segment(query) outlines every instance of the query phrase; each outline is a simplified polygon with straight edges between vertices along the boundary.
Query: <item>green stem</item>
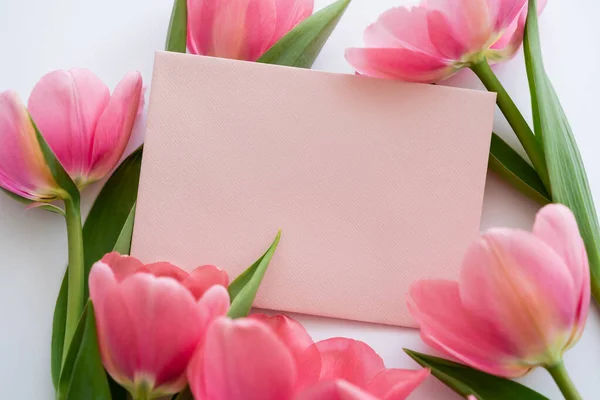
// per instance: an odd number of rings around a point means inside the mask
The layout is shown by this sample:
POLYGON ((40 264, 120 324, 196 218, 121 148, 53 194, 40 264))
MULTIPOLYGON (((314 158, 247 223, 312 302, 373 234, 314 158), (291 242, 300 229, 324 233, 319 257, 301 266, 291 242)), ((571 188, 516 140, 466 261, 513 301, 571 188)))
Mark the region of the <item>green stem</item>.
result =
POLYGON ((546 368, 554 380, 561 391, 563 395, 566 400, 581 400, 581 397, 570 378, 565 368, 562 359, 559 363, 551 367, 546 368))
POLYGON ((80 210, 80 205, 78 200, 64 199, 65 209, 65 216, 67 228, 68 248, 68 286, 67 309, 64 341, 63 356, 63 363, 65 359, 83 309, 84 301, 83 297, 84 289, 84 260, 83 245, 82 226, 80 210))
POLYGON ((508 93, 492 70, 486 59, 471 66, 472 71, 477 75, 488 91, 497 93, 497 105, 504 115, 517 136, 531 161, 534 167, 537 171, 548 192, 551 193, 550 188, 550 182, 547 167, 543 150, 541 143, 536 137, 525 119, 518 109, 508 93))

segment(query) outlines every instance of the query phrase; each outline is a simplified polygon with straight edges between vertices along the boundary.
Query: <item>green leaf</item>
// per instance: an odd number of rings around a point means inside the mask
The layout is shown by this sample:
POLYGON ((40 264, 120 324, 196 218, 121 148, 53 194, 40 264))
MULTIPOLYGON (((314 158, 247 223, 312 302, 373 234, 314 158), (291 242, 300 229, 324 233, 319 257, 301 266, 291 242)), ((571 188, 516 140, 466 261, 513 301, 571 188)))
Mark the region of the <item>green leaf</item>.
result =
POLYGON ((118 252, 124 255, 128 255, 130 253, 132 236, 135 216, 135 212, 136 208, 134 203, 133 207, 132 207, 123 227, 120 233, 114 246, 113 250, 118 252))
POLYGON ((37 140, 39 144, 45 161, 48 166, 55 181, 68 195, 75 203, 79 202, 80 196, 79 190, 53 152, 34 122, 30 117, 31 122, 35 130, 37 140))
POLYGON ((111 400, 111 394, 105 370, 102 363, 97 340, 95 316, 92 304, 88 301, 76 330, 65 360, 65 364, 60 376, 56 400, 111 400))
POLYGON ((253 264, 230 284, 228 289, 231 301, 231 305, 228 314, 231 318, 238 318, 247 316, 251 308, 256 295, 265 273, 272 257, 280 241, 281 233, 279 231, 274 241, 267 251, 253 264))
POLYGON ((310 68, 320 52, 322 48, 343 15, 351 0, 339 0, 317 12, 304 20, 272 46, 268 51, 259 58, 258 62, 304 68, 310 68))
POLYGON ((174 0, 167 36, 165 47, 166 51, 186 53, 187 23, 187 5, 186 0, 174 0))
MULTIPOLYGON (((132 210, 137 198, 137 194, 142 155, 141 147, 127 157, 105 184, 92 207, 83 228, 83 236, 85 256, 84 269, 86 284, 91 266, 109 252, 113 251, 119 243, 125 243, 124 239, 119 239, 129 232, 125 226, 128 222, 132 223, 132 210)), ((51 352, 51 365, 52 379, 56 389, 60 372, 63 348, 67 301, 67 274, 65 273, 56 304, 54 313, 51 352)), ((87 283, 84 290, 84 299, 88 299, 89 293, 87 283)))
POLYGON ((466 397, 470 395, 475 395, 478 400, 504 400, 509 399, 532 400, 548 400, 544 396, 514 381, 487 374, 464 365, 443 359, 404 349, 405 352, 414 360, 423 367, 429 368, 434 376, 461 396, 466 397))
POLYGON ((513 149, 496 134, 492 134, 489 162, 489 167, 521 192, 541 204, 546 204, 552 202, 551 197, 546 190, 542 181, 534 168, 513 149))
POLYGON ((534 109, 534 119, 539 130, 537 134, 542 140, 552 188, 552 195, 554 202, 561 203, 569 207, 573 212, 577 220, 580 232, 586 245, 591 275, 591 288, 596 301, 600 303, 600 227, 585 169, 577 144, 566 116, 554 88, 547 75, 543 63, 539 35, 537 9, 537 1, 533 0, 529 2, 529 10, 524 44, 526 51, 526 61, 528 77, 532 91, 531 96, 534 109))

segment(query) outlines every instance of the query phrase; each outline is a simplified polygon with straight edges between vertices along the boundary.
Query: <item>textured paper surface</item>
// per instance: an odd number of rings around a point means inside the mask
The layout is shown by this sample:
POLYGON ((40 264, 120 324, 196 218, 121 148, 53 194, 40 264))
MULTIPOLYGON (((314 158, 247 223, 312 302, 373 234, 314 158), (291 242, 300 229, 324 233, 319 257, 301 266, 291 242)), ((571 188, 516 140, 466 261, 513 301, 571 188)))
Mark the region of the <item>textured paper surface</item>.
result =
POLYGON ((414 326, 405 304, 405 293, 413 280, 435 278, 456 279, 463 253, 478 232, 494 109, 494 94, 437 86, 410 84, 346 75, 171 53, 157 53, 153 79, 132 253, 146 262, 168 260, 188 270, 207 262, 226 269, 233 278, 263 254, 280 228, 283 232, 281 243, 272 261, 255 304, 261 308, 396 325, 414 326))

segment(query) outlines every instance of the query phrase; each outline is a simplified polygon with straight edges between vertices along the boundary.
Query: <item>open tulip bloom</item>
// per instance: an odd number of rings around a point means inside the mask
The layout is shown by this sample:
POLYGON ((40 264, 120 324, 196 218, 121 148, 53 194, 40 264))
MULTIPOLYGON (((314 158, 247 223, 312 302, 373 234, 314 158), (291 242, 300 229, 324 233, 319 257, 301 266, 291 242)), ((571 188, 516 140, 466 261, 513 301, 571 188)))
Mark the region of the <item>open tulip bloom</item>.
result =
POLYGON ((466 364, 489 373, 506 377, 520 377, 538 365, 547 368, 569 398, 579 398, 566 375, 562 360, 563 353, 577 342, 583 331, 587 317, 590 298, 590 278, 585 248, 573 215, 569 209, 561 205, 548 205, 538 213, 532 233, 508 229, 495 229, 484 234, 469 249, 464 260, 459 282, 443 281, 419 281, 411 286, 408 303, 412 314, 419 323, 423 340, 433 347, 466 364))

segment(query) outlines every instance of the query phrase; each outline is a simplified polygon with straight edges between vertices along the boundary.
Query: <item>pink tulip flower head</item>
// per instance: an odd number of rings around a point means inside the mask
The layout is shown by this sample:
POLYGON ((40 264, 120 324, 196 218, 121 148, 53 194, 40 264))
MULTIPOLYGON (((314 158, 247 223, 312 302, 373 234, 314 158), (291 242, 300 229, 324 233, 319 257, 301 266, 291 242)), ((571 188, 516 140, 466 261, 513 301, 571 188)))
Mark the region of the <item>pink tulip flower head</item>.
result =
MULTIPOLYGON (((446 79, 462 68, 476 64, 483 60, 495 63, 511 58, 522 43, 527 13, 527 0, 423 0, 421 5, 413 8, 403 7, 394 8, 382 14, 376 22, 366 29, 364 36, 366 48, 351 48, 346 51, 346 58, 359 74, 375 77, 397 79, 408 81, 430 83, 446 79)), ((546 1, 539 1, 541 9, 546 1)))
POLYGON ((37 202, 45 202, 53 200, 60 195, 61 190, 53 178, 51 172, 46 163, 41 149, 37 139, 35 129, 25 107, 15 93, 7 91, 0 94, 0 187, 18 196, 37 202))
POLYGON ((117 253, 110 253, 92 267, 89 279, 90 295, 95 311, 99 344, 104 366, 113 379, 126 388, 136 398, 152 399, 181 391, 186 385, 186 367, 196 348, 203 340, 208 326, 215 318, 226 314, 229 307, 229 298, 226 288, 228 281, 227 274, 213 266, 202 266, 188 273, 166 262, 144 265, 133 257, 122 256, 117 253))
POLYGON ((28 108, 33 120, 60 162, 79 188, 83 189, 87 185, 104 177, 117 165, 127 145, 142 97, 142 80, 139 72, 129 72, 117 86, 111 96, 107 86, 90 71, 83 69, 72 69, 68 71, 61 70, 52 72, 44 76, 33 89, 28 102, 28 108))
POLYGON ((315 0, 187 0, 188 10, 188 33, 187 40, 188 48, 191 53, 196 54, 250 61, 255 61, 262 55, 274 44, 300 22, 312 14, 315 0))
POLYGON ((257 399, 266 400, 320 400, 341 399, 374 400, 379 399, 402 400, 427 377, 429 370, 412 371, 386 369, 381 358, 366 344, 354 340, 338 338, 314 343, 302 326, 293 320, 281 315, 273 317, 255 315, 249 318, 233 320, 219 317, 210 327, 203 345, 198 348, 188 368, 188 381, 196 399, 227 400, 257 399))
POLYGON ((507 377, 520 377, 536 366, 551 368, 561 363, 563 353, 577 342, 583 331, 588 312, 590 297, 590 278, 585 248, 574 217, 569 209, 561 205, 548 205, 538 213, 532 233, 508 229, 494 229, 482 235, 468 250, 464 260, 459 282, 441 281, 419 281, 411 287, 408 298, 409 309, 420 325, 422 339, 433 347, 470 366, 492 374, 507 377))

